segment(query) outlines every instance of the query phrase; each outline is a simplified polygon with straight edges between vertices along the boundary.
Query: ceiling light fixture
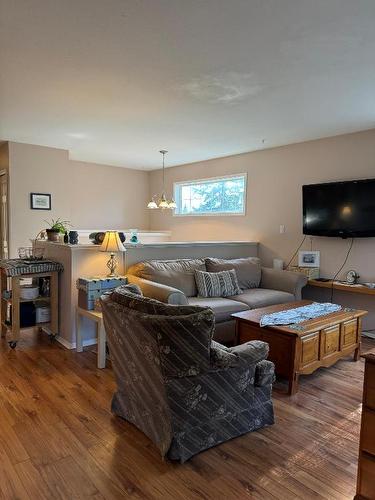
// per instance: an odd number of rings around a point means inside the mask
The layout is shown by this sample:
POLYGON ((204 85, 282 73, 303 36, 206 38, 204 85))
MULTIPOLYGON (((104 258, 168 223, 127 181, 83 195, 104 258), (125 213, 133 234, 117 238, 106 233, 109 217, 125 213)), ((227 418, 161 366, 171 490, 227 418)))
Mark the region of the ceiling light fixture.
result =
POLYGON ((174 209, 178 207, 172 197, 169 201, 166 196, 165 191, 165 155, 169 152, 166 150, 159 150, 163 157, 162 164, 162 179, 163 189, 160 198, 155 194, 150 201, 147 206, 148 209, 163 209, 161 210, 170 209, 174 209))

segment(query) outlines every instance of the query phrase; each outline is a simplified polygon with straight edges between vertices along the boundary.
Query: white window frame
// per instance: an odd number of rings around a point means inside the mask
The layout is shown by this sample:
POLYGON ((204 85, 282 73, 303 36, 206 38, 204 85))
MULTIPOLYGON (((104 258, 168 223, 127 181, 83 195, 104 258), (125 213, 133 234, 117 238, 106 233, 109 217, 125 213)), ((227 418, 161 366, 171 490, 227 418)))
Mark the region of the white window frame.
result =
POLYGON ((173 216, 178 217, 205 217, 242 216, 246 216, 247 196, 247 173, 240 173, 214 177, 197 179, 184 181, 174 182, 173 188, 174 198, 177 204, 179 201, 178 190, 181 185, 185 186, 198 184, 201 183, 209 183, 220 180, 226 180, 234 178, 244 177, 244 192, 243 197, 244 201, 243 208, 242 212, 227 212, 205 213, 192 213, 188 214, 178 213, 174 209, 173 216))

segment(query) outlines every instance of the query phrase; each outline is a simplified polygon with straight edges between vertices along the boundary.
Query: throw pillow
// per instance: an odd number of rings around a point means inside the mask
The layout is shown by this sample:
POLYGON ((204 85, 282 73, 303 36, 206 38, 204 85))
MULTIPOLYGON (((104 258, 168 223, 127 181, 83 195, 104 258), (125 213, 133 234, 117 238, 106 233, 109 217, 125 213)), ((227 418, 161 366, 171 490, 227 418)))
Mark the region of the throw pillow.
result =
POLYGON ((216 273, 212 273, 198 270, 195 271, 195 277, 199 296, 204 297, 227 297, 241 294, 242 292, 239 286, 235 270, 231 269, 232 270, 227 270, 216 273))
POLYGON ((242 290, 253 288, 258 288, 261 280, 261 268, 260 259, 255 257, 247 257, 249 258, 228 259, 230 260, 214 258, 206 258, 205 261, 207 271, 216 273, 224 270, 235 269, 239 285, 242 290))

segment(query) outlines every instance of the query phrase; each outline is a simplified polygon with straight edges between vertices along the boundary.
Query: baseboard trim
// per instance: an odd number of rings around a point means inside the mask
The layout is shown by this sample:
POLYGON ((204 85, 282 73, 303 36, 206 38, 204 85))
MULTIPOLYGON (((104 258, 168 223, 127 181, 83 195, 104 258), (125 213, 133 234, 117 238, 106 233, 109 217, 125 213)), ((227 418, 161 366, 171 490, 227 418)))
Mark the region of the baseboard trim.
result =
POLYGON ((362 332, 362 336, 373 339, 375 339, 375 332, 362 332))
MULTIPOLYGON (((67 349, 70 350, 76 349, 76 342, 70 342, 63 338, 63 337, 58 336, 57 335, 56 340, 67 349)), ((89 346, 97 344, 97 340, 96 338, 94 339, 89 339, 83 340, 83 347, 89 346)))

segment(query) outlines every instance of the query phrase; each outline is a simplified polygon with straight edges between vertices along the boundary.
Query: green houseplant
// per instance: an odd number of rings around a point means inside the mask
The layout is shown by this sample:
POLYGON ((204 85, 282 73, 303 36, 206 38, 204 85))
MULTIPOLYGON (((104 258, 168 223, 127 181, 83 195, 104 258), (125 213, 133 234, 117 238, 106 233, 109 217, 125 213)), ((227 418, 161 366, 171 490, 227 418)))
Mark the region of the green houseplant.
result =
POLYGON ((60 239, 60 234, 64 234, 68 229, 71 225, 69 221, 63 220, 59 218, 55 219, 50 220, 52 221, 45 221, 48 225, 49 226, 46 230, 47 234, 47 237, 49 241, 58 242, 60 239))

